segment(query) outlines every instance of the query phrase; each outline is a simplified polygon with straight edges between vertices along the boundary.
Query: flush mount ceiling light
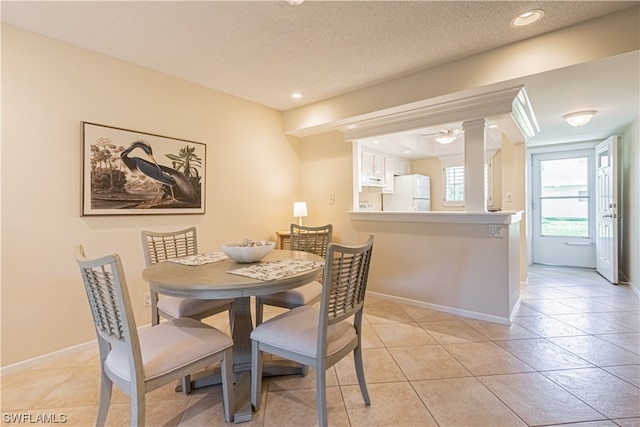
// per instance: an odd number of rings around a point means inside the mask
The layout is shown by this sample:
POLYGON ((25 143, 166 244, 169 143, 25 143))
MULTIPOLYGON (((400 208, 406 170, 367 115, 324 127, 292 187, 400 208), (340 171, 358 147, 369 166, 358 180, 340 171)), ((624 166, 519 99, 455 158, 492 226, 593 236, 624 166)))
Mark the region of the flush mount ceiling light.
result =
POLYGON ((532 24, 540 20, 544 15, 544 11, 540 9, 533 9, 535 10, 530 10, 519 14, 511 20, 510 25, 515 28, 527 26, 532 24))
POLYGON ((456 139, 456 136, 452 135, 440 135, 442 136, 438 136, 435 138, 437 142, 444 145, 448 144, 452 142, 456 139))
POLYGON ((302 94, 298 92, 296 92, 291 94, 291 97, 295 99, 299 99, 302 98, 302 94))
POLYGON ((305 1, 303 0, 286 0, 288 4, 295 6, 297 6, 303 3, 305 1))
POLYGON ((569 125, 576 127, 582 126, 588 123, 597 112, 594 110, 588 110, 586 111, 581 111, 568 114, 564 115, 563 117, 569 125))

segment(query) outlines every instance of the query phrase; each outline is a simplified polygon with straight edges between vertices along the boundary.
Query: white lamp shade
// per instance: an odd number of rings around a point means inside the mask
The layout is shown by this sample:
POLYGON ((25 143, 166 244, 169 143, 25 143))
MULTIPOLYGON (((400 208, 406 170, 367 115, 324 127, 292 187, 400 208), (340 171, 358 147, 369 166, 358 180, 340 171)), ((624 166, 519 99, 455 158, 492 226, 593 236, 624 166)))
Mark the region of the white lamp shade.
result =
POLYGON ((302 201, 304 202, 294 202, 293 209, 293 216, 296 217, 306 217, 307 215, 307 206, 306 202, 302 201))

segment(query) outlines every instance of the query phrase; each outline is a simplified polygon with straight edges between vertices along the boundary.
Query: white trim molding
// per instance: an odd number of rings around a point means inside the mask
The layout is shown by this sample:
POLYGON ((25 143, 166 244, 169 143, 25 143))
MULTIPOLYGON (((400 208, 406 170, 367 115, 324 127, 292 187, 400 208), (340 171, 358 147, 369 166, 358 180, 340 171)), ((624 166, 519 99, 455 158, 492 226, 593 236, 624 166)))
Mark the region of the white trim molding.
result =
POLYGON ((349 211, 350 220, 369 221, 415 222, 443 223, 460 224, 479 224, 510 225, 521 221, 522 217, 523 211, 476 212, 445 211, 409 212, 387 212, 381 211, 369 212, 349 211))

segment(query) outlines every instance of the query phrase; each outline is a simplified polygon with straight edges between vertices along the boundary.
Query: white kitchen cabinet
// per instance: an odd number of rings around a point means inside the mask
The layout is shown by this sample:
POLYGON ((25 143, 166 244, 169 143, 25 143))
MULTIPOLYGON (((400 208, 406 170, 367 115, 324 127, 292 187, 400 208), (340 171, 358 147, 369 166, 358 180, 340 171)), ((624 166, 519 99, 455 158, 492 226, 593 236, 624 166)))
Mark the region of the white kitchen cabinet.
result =
POLYGON ((374 156, 374 177, 384 179, 385 175, 385 156, 381 154, 375 153, 374 156))
POLYGON ((362 161, 361 164, 361 174, 363 175, 374 176, 374 153, 363 150, 361 154, 362 161))
POLYGON ((394 193, 394 175, 395 169, 396 159, 392 157, 385 157, 385 167, 384 182, 384 186, 382 190, 383 193, 394 193))
POLYGON ((385 156, 381 154, 364 150, 361 153, 361 160, 360 177, 361 185, 366 186, 382 187, 384 185, 385 175, 385 156))
POLYGON ((395 159, 394 164, 394 171, 395 175, 405 175, 410 174, 410 164, 409 160, 403 159, 395 159))

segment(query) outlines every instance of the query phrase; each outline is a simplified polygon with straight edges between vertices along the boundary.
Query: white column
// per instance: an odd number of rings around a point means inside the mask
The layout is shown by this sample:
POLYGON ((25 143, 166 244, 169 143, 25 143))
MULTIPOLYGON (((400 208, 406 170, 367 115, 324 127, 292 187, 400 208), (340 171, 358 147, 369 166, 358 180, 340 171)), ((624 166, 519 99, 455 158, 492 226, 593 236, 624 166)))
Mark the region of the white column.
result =
POLYGON ((464 143, 465 191, 464 195, 466 212, 486 212, 485 177, 485 119, 477 119, 463 122, 462 127, 464 131, 464 143))

